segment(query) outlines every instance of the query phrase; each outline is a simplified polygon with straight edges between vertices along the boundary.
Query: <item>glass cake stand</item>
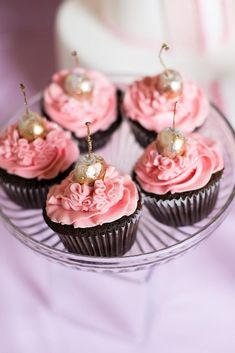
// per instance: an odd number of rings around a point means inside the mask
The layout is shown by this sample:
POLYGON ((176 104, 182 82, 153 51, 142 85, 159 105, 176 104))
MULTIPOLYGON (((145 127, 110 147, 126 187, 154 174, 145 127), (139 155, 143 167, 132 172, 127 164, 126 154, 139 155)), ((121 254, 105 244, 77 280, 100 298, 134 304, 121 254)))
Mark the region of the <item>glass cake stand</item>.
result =
MULTIPOLYGON (((221 224, 228 212, 235 195, 235 134, 231 126, 225 117, 214 104, 211 104, 211 114, 199 132, 218 141, 222 150, 225 164, 224 171, 217 203, 212 213, 202 221, 191 226, 176 228, 172 228, 159 223, 150 214, 144 206, 140 222, 136 241, 130 251, 122 257, 110 258, 104 258, 78 255, 70 253, 65 249, 58 236, 45 224, 41 210, 25 210, 10 201, 2 189, 0 189, 0 214, 11 234, 24 244, 35 252, 52 261, 68 267, 86 271, 119 273, 147 269, 155 265, 163 263, 181 255, 208 237, 221 224)), ((114 134, 108 144, 103 148, 99 152, 106 160, 124 172, 130 173, 137 159, 143 151, 135 141, 127 122, 123 122, 119 129, 114 134)), ((41 94, 38 94, 30 100, 30 109, 40 110, 41 94)), ((124 83, 133 78, 120 78, 115 77, 116 81, 124 83)), ((23 109, 12 118, 11 122, 16 121, 23 109)))

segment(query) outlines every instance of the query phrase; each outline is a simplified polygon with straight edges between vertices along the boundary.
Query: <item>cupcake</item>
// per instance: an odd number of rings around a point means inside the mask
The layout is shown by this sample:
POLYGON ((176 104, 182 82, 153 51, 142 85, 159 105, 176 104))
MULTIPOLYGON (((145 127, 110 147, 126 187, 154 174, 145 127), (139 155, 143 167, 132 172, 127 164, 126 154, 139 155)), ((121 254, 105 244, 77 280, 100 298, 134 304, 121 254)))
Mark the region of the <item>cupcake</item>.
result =
POLYGON ((176 227, 190 225, 203 219, 213 210, 217 199, 220 181, 223 170, 223 160, 220 152, 215 142, 208 138, 202 136, 197 133, 189 133, 186 138, 180 131, 173 128, 164 128, 158 135, 157 139, 149 145, 135 165, 134 172, 135 178, 145 196, 145 203, 151 213, 156 220, 165 224, 176 227))
POLYGON ((45 116, 59 124, 64 128, 72 132, 75 138, 79 141, 79 145, 81 152, 86 152, 86 133, 85 122, 89 120, 92 124, 93 144, 93 150, 100 148, 106 144, 112 134, 117 128, 121 121, 121 117, 118 111, 118 93, 114 84, 109 81, 109 79, 99 72, 93 70, 89 70, 79 67, 78 58, 76 52, 73 52, 77 63, 75 68, 71 70, 63 70, 54 74, 50 83, 44 91, 42 102, 42 111, 45 116))
POLYGON ((103 158, 89 152, 89 154, 80 159, 75 168, 61 183, 50 188, 43 214, 46 222, 50 228, 58 234, 66 249, 70 252, 85 255, 109 257, 118 256, 122 255, 128 251, 135 241, 140 212, 142 207, 141 198, 136 186, 129 175, 119 173, 113 166, 107 165, 103 158))
MULTIPOLYGON (((70 132, 64 130, 56 124, 48 121, 47 119, 40 117, 37 113, 29 111, 26 105, 26 111, 21 118, 19 122, 11 125, 0 135, 0 179, 1 185, 11 199, 18 204, 26 208, 39 208, 43 206, 46 200, 46 196, 50 186, 61 181, 70 173, 79 155, 79 151, 76 143, 72 140, 70 132)), ((24 85, 21 87, 24 92, 24 85)))
MULTIPOLYGON (((204 93, 193 81, 182 78, 179 72, 166 68, 162 73, 151 77, 145 77, 132 83, 127 89, 124 95, 122 107, 123 113, 127 117, 133 132, 138 143, 144 148, 155 139, 157 133, 171 124, 172 117, 171 113, 173 109, 175 101, 178 101, 177 116, 177 127, 186 133, 192 132, 201 126, 204 122, 209 112, 209 103, 204 93)), ((161 55, 162 50, 169 48, 165 43, 161 49, 159 56, 161 63, 165 67, 164 63, 162 62, 161 55)))

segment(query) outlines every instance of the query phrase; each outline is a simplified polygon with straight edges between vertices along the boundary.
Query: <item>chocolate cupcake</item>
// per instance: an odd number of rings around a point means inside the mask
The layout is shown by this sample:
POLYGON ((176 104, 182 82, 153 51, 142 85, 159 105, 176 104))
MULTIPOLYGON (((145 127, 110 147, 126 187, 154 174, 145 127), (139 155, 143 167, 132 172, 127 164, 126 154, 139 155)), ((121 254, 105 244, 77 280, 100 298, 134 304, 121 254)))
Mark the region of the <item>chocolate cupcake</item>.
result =
MULTIPOLYGON (((161 136, 149 145, 142 156, 136 164, 134 171, 136 180, 145 196, 145 203, 151 213, 156 220, 167 225, 175 227, 191 225, 207 217, 214 207, 218 196, 220 180, 223 172, 223 160, 220 152, 215 142, 208 138, 195 133, 187 135, 184 147, 181 152, 168 156, 161 147, 162 141, 161 136)), ((177 133, 177 130, 171 130, 171 132, 177 133)), ((174 143, 177 151, 177 142, 174 143)))
POLYGON ((134 183, 128 175, 122 175, 117 172, 114 167, 108 166, 103 179, 95 181, 94 185, 81 184, 77 182, 73 171, 61 184, 53 186, 50 190, 47 198, 46 207, 43 212, 44 218, 49 227, 58 234, 61 240, 68 251, 84 255, 111 257, 124 255, 132 246, 135 240, 142 205, 140 196, 134 183))
MULTIPOLYGON (((179 129, 186 133, 193 132, 203 124, 209 112, 209 103, 204 93, 195 83, 190 80, 184 79, 177 71, 170 69, 165 69, 162 73, 154 76, 144 78, 136 81, 129 85, 124 95, 122 107, 123 114, 128 120, 137 141, 144 148, 154 140, 158 132, 171 125, 173 107, 176 101, 178 102, 177 113, 177 118, 176 122, 179 129)), ((160 54, 163 49, 166 49, 166 45, 163 45, 160 54)), ((162 63, 161 55, 159 55, 160 60, 162 63)))
POLYGON ((72 132, 75 138, 79 141, 79 145, 81 152, 86 152, 86 135, 85 122, 89 120, 92 124, 93 144, 93 150, 103 147, 108 141, 112 134, 118 127, 121 121, 121 116, 118 109, 118 93, 114 84, 109 81, 109 79, 99 72, 82 68, 77 63, 77 67, 71 70, 63 70, 54 74, 50 83, 44 90, 42 102, 42 111, 45 116, 59 124, 64 128, 72 132))
POLYGON ((77 144, 73 141, 69 132, 64 130, 56 124, 48 121, 47 119, 40 117, 36 112, 30 112, 27 107, 25 114, 22 117, 19 122, 11 125, 0 135, 0 179, 1 185, 10 198, 15 202, 25 208, 40 208, 45 204, 46 196, 50 186, 62 180, 71 170, 79 155, 77 144))
MULTIPOLYGON (((141 208, 142 208, 141 197, 134 182, 131 180, 130 176, 121 174, 113 166, 108 166, 102 157, 91 154, 91 146, 88 155, 80 159, 75 168, 70 174, 61 184, 53 186, 48 193, 46 205, 43 212, 44 218, 49 227, 58 234, 65 247, 71 252, 85 255, 110 257, 123 255, 129 250, 135 241, 141 208)), ((88 137, 89 146, 91 142, 88 137)))
POLYGON ((156 140, 149 145, 142 156, 137 162, 134 171, 135 178, 145 195, 145 203, 152 215, 160 222, 175 227, 191 225, 205 218, 213 209, 217 199, 219 188, 219 184, 223 169, 223 160, 220 152, 215 142, 208 138, 195 133, 185 135, 179 130, 175 128, 176 120, 176 113, 177 101, 174 106, 173 123, 171 128, 165 128, 158 133, 156 140))

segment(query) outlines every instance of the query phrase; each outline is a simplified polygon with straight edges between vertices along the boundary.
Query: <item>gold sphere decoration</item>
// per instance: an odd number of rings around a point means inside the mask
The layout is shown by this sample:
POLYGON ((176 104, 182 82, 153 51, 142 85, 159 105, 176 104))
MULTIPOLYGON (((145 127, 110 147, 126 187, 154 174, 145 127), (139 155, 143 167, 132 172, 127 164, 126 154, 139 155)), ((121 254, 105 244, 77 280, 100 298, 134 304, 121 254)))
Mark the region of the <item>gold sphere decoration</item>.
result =
POLYGON ((179 72, 172 69, 168 69, 164 63, 162 59, 162 53, 165 49, 165 52, 171 48, 165 43, 164 42, 158 54, 159 60, 160 62, 164 69, 164 70, 161 74, 156 77, 156 88, 160 94, 165 96, 167 99, 171 99, 177 97, 178 97, 182 94, 183 90, 183 81, 182 77, 179 72))
POLYGON ((80 184, 93 185, 94 185, 95 181, 104 178, 107 167, 107 165, 104 159, 100 156, 94 155, 92 152, 92 142, 90 128, 90 122, 86 122, 87 132, 88 155, 81 157, 76 165, 74 172, 74 180, 80 184))
POLYGON ((105 160, 101 157, 96 155, 92 155, 90 159, 89 156, 85 156, 81 158, 80 159, 76 165, 75 169, 74 170, 74 180, 80 184, 93 185, 96 180, 103 179, 107 168, 105 160))
POLYGON ((170 128, 168 127, 159 132, 157 136, 156 143, 157 150, 162 156, 167 157, 173 159, 178 156, 182 155, 185 151, 186 140, 184 134, 180 131, 176 129, 170 128))
POLYGON ((44 120, 40 117, 37 113, 29 111, 29 112, 24 113, 18 124, 18 127, 19 133, 21 137, 26 139, 30 142, 34 140, 39 137, 44 138, 46 135, 47 131, 44 120))
POLYGON ((40 115, 35 112, 32 112, 29 110, 26 93, 26 89, 23 83, 22 85, 22 82, 19 86, 22 92, 24 100, 25 108, 25 112, 22 116, 18 124, 18 129, 20 136, 26 139, 30 142, 34 140, 39 137, 43 138, 46 136, 47 132, 46 126, 44 121, 42 117, 38 116, 40 115))
POLYGON ((92 81, 87 76, 80 67, 80 64, 78 55, 76 51, 75 50, 71 53, 74 58, 75 62, 75 69, 70 73, 69 73, 65 79, 64 86, 67 93, 75 98, 80 100, 83 99, 87 99, 91 97, 93 91, 94 85, 92 81))
POLYGON ((91 96, 93 89, 93 83, 88 77, 81 73, 77 71, 77 73, 75 70, 75 72, 68 74, 66 78, 65 79, 65 89, 68 94, 78 99, 84 98, 88 98, 91 96))
POLYGON ((176 71, 171 69, 165 69, 157 78, 157 83, 156 87, 160 94, 166 96, 166 98, 170 99, 178 97, 182 94, 183 90, 183 81, 182 77, 179 72, 176 71))

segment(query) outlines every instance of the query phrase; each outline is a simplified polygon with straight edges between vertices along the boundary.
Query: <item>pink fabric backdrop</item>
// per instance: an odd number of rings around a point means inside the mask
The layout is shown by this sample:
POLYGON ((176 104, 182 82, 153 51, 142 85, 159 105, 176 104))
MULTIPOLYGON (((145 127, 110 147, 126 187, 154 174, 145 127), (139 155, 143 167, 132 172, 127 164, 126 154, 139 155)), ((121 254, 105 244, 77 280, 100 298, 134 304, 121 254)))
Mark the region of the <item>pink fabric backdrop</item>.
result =
MULTIPOLYGON (((176 260, 155 269, 147 285, 149 300, 148 315, 141 338, 130 339, 85 327, 56 311, 53 303, 66 302, 67 310, 74 311, 77 316, 93 316, 94 322, 99 323, 101 312, 105 312, 108 322, 112 321, 112 309, 113 297, 121 308, 125 308, 125 298, 134 301, 131 308, 126 307, 126 315, 137 321, 143 295, 142 290, 143 286, 132 285, 131 277, 119 276, 118 278, 70 271, 47 262, 26 249, 11 236, 1 223, 0 228, 1 240, 0 253, 0 353, 45 353, 54 352, 58 353, 93 352, 155 353, 157 351, 164 353, 179 352, 186 353, 233 353, 235 344, 234 328, 235 320, 235 259, 234 218, 235 206, 230 215, 214 235, 194 250, 176 260), (90 312, 85 311, 77 300, 72 300, 72 288, 67 282, 70 275, 81 298, 82 293, 88 293, 90 297, 84 298, 94 306, 90 312), (94 283, 100 284, 99 298, 110 293, 110 300, 103 302, 92 292, 94 283), (59 285, 54 282, 53 273, 60 282, 64 291, 58 291, 59 285), (69 308, 70 300, 73 307, 69 308), (116 292, 111 294, 114 287, 116 292)), ((0 3, 0 70, 1 74, 0 87, 0 117, 4 119, 10 116, 21 103, 21 96, 18 91, 17 84, 22 81, 28 86, 28 91, 32 94, 41 89, 54 69, 53 44, 53 16, 58 0, 24 1, 7 0, 0 3)), ((213 97, 220 104, 227 102, 224 106, 225 111, 230 101, 228 113, 235 109, 231 93, 234 83, 230 83, 231 90, 224 84, 213 83, 210 88, 213 97)), ((112 324, 128 331, 128 324, 120 318, 112 324)))

